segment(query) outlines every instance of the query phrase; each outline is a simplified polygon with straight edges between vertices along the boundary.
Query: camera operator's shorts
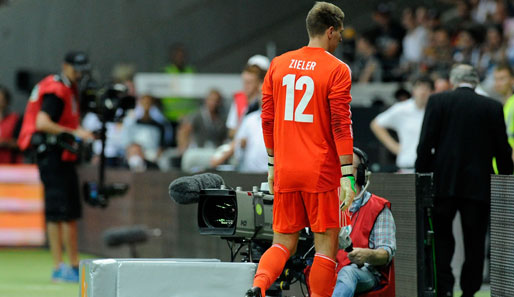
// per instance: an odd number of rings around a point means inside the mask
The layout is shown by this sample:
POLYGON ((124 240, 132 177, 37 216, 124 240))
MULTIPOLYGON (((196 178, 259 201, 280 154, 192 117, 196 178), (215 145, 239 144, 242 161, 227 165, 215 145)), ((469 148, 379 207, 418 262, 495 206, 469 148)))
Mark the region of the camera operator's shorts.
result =
POLYGON ((61 152, 59 150, 49 152, 42 157, 38 157, 37 163, 39 168, 40 176, 44 186, 45 212, 46 221, 55 222, 70 221, 75 220, 81 217, 82 211, 80 200, 79 185, 78 177, 75 163, 71 162, 65 162, 61 161, 61 152))
POLYGON ((340 228, 340 220, 341 212, 339 206, 339 201, 338 188, 331 191, 320 193, 295 192, 275 193, 273 205, 273 231, 281 233, 294 233, 299 231, 306 227, 310 227, 312 232, 324 232, 328 229, 333 228, 340 228))

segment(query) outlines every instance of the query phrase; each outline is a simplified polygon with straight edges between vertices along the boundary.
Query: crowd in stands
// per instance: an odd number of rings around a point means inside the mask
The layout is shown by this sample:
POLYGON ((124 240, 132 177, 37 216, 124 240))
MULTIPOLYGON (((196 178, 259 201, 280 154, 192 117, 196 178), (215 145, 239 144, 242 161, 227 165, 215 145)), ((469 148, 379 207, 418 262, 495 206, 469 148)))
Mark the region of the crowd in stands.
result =
MULTIPOLYGON (((90 145, 92 155, 83 161, 98 164, 103 150, 106 167, 125 168, 135 171, 181 169, 191 173, 214 168, 247 172, 267 172, 267 156, 262 138, 262 133, 258 133, 260 126, 261 89, 263 80, 269 65, 269 58, 256 54, 245 65, 241 75, 241 91, 234 94, 233 98, 225 99, 220 91, 214 88, 209 91, 203 100, 197 100, 193 98, 155 98, 149 94, 137 94, 133 80, 137 68, 130 64, 117 64, 112 71, 112 83, 124 85, 126 95, 122 100, 136 99, 134 103, 122 103, 112 116, 108 116, 105 125, 105 144, 103 148, 100 138, 100 132, 102 127, 101 116, 96 111, 88 110, 82 114, 82 125, 86 130, 95 132, 96 138, 90 145)), ((24 161, 16 145, 16 140, 21 120, 19 115, 10 111, 10 94, 6 87, 0 87, 0 164, 20 163, 24 161)), ((186 53, 182 45, 174 45, 171 49, 171 64, 164 68, 163 73, 193 73, 194 68, 185 64, 186 53)), ((24 162, 30 162, 34 159, 27 153, 24 162)))
POLYGON ((438 1, 439 5, 435 8, 421 5, 403 8, 400 19, 393 18, 393 11, 401 10, 392 3, 382 3, 377 6, 372 15, 374 25, 371 29, 360 32, 349 30, 345 36, 345 42, 355 44, 354 50, 346 50, 343 59, 352 63, 353 80, 364 83, 377 82, 406 81, 421 74, 429 75, 434 79, 441 76, 447 76, 453 63, 465 63, 474 66, 478 71, 485 90, 492 91, 492 75, 494 66, 501 62, 514 63, 514 7, 511 1, 493 0, 454 0, 452 1, 438 1))
MULTIPOLYGON (((405 121, 421 122, 426 99, 430 94, 448 90, 450 86, 448 76, 451 67, 456 63, 470 64, 477 69, 481 80, 479 91, 497 98, 508 97, 512 94, 503 90, 513 88, 499 86, 494 77, 496 66, 507 67, 514 65, 514 5, 511 1, 495 0, 441 0, 433 7, 421 5, 400 8, 393 2, 378 4, 371 14, 373 25, 368 29, 357 32, 349 25, 344 32, 342 60, 351 66, 353 83, 398 82, 413 82, 413 89, 399 88, 395 95, 396 99, 405 103, 376 118, 371 127, 379 140, 397 157, 398 168, 412 169, 415 156, 414 148, 406 152, 400 149, 405 127, 405 121), (431 87, 420 96, 415 83, 421 81, 431 87), (385 129, 397 130, 401 142, 392 139, 385 129), (408 156, 409 161, 402 163, 404 156, 408 156), (404 111, 412 114, 396 116, 404 111)), ((270 61, 267 57, 256 55, 249 59, 247 65, 241 65, 241 91, 228 98, 223 98, 222 93, 213 87, 201 101, 188 98, 154 98, 148 94, 136 94, 133 78, 137 70, 132 64, 119 64, 114 67, 111 77, 113 82, 125 85, 129 95, 137 99, 135 106, 118 114, 115 121, 106 122, 106 141, 104 149, 108 166, 128 168, 138 170, 157 169, 168 170, 173 168, 194 172, 214 168, 221 170, 238 170, 244 172, 267 172, 266 156, 260 124, 261 86, 270 61)), ((15 140, 21 117, 9 109, 10 94, 6 88, 0 87, 0 163, 11 163, 22 162, 21 154, 16 150, 15 140)), ((187 63, 187 54, 184 45, 178 44, 170 47, 170 64, 160 70, 164 74, 195 73, 195 68, 187 63)), ((97 113, 83 114, 82 126, 91 131, 100 131, 101 123, 97 113)), ((91 162, 97 163, 102 149, 98 138, 92 145, 93 157, 91 162)), ((411 143, 410 147, 415 148, 418 143, 411 143)))

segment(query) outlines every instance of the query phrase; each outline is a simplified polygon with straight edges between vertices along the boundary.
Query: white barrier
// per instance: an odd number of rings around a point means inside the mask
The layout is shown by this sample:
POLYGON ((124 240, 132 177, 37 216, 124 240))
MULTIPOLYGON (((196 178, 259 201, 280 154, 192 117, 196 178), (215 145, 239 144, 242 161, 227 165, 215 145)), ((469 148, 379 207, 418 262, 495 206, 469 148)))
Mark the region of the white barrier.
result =
MULTIPOLYGON (((219 89, 223 96, 231 99, 233 94, 242 90, 242 83, 240 74, 173 74, 151 73, 137 73, 134 78, 135 87, 139 95, 143 95, 148 94, 158 98, 169 97, 200 98, 204 98, 210 89, 214 88, 219 89)), ((353 83, 351 93, 353 98, 352 105, 357 106, 370 106, 376 98, 382 99, 386 105, 390 105, 396 102, 394 98, 394 92, 398 87, 398 83, 373 83, 365 84, 353 83)))
POLYGON ((80 297, 201 297, 210 296, 215 297, 242 296, 252 284, 256 267, 255 263, 229 263, 214 259, 97 259, 95 260, 84 260, 80 262, 80 297))

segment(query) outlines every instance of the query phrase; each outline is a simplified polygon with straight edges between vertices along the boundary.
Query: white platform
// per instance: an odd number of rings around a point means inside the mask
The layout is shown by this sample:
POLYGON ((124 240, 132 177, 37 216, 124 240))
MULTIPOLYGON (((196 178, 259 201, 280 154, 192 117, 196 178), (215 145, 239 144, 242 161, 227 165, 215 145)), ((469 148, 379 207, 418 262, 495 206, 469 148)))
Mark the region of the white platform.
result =
POLYGON ((99 259, 95 260, 84 260, 80 262, 80 289, 79 296, 96 297, 201 297, 210 296, 215 297, 242 296, 252 284, 256 267, 255 263, 231 263, 221 262, 216 259, 99 259))

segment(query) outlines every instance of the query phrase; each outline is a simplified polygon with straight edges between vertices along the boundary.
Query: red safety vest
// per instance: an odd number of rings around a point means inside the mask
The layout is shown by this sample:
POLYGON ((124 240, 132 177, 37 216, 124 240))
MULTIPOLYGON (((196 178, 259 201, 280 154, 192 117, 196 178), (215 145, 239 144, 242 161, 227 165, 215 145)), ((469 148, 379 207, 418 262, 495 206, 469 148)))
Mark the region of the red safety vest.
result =
MULTIPOLYGON (((19 119, 18 115, 14 113, 9 113, 2 119, 0 119, 0 140, 9 140, 14 138, 13 136, 16 125, 19 119)), ((8 148, 0 148, 0 164, 13 163, 21 163, 20 153, 19 155, 15 150, 8 148)))
MULTIPOLYGON (((366 204, 360 208, 357 212, 353 213, 351 218, 352 230, 350 237, 352 239, 353 247, 364 248, 369 248, 369 237, 378 216, 385 207, 391 208, 391 203, 385 199, 372 194, 370 198, 366 204)), ((351 261, 348 259, 347 254, 344 250, 339 250, 336 257, 338 265, 337 272, 345 266, 351 264, 351 261)), ((381 285, 386 285, 388 281, 388 276, 389 270, 387 265, 375 267, 382 276, 380 282, 381 285)))
POLYGON ((246 94, 241 91, 234 94, 234 102, 236 107, 238 122, 239 124, 247 109, 248 105, 248 100, 246 94))
MULTIPOLYGON (((80 119, 79 114, 79 108, 77 100, 78 93, 75 86, 65 83, 59 75, 49 75, 35 86, 31 94, 26 108, 22 126, 18 140, 18 144, 21 150, 26 150, 29 146, 32 135, 37 131, 36 126, 36 121, 37 115, 41 109, 42 103, 42 99, 45 94, 53 94, 60 98, 64 103, 62 114, 59 121, 57 123, 62 126, 74 130, 78 128, 80 119)), ((78 157, 65 149, 63 152, 61 159, 64 161, 75 161, 78 157)))

